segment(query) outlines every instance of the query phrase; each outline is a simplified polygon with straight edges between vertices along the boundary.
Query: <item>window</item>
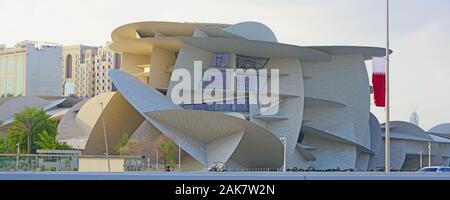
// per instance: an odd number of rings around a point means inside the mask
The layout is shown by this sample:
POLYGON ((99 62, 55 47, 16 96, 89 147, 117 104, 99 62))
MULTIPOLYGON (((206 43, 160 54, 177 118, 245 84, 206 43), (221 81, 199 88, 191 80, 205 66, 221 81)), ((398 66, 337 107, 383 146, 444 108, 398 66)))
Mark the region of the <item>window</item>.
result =
POLYGON ((424 168, 426 169, 422 169, 421 172, 435 172, 439 169, 437 168, 424 168))
POLYGON ((214 53, 212 62, 211 66, 214 67, 218 67, 225 68, 229 67, 230 54, 228 53, 214 53))
POLYGON ((253 69, 262 69, 267 64, 270 59, 269 58, 257 57, 248 56, 240 55, 236 55, 236 68, 253 69))
POLYGON ((72 56, 69 54, 66 58, 66 78, 72 78, 72 64, 73 66, 72 56))
POLYGON ((232 100, 221 102, 197 104, 188 104, 182 106, 186 109, 200 110, 207 111, 229 112, 249 112, 249 98, 246 98, 244 104, 241 103, 237 100, 232 100))
POLYGON ((440 168, 439 171, 442 172, 450 172, 450 168, 440 168))

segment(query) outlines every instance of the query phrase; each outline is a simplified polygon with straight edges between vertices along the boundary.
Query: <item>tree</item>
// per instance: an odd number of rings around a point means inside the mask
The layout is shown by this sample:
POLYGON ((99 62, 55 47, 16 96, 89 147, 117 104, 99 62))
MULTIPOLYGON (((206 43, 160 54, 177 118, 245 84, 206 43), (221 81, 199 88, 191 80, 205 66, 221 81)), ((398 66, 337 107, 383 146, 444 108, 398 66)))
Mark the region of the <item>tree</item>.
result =
POLYGON ((56 141, 56 122, 49 119, 46 113, 43 108, 26 107, 23 111, 19 113, 14 115, 14 120, 11 126, 8 130, 8 148, 9 152, 16 152, 17 144, 19 144, 21 150, 25 150, 29 154, 35 153, 37 149, 48 149, 52 150, 65 149, 71 149, 68 145, 64 143, 60 143, 56 141))
POLYGON ((123 151, 123 149, 127 144, 129 140, 129 134, 127 133, 123 133, 120 138, 118 142, 114 145, 114 149, 115 153, 120 155, 124 155, 122 151, 123 151))
POLYGON ((174 165, 176 164, 176 160, 177 158, 173 142, 170 140, 162 144, 161 145, 160 147, 162 152, 163 152, 164 157, 165 165, 174 165))
POLYGON ((155 141, 153 145, 153 150, 158 152, 158 154, 164 158, 164 164, 167 165, 173 165, 176 163, 177 157, 174 143, 163 135, 159 135, 157 139, 155 141))
POLYGON ((0 154, 1 154, 7 153, 8 149, 7 151, 7 140, 4 136, 0 136, 0 154))
POLYGON ((55 136, 50 135, 45 129, 42 133, 38 134, 37 138, 35 142, 37 146, 41 149, 52 150, 70 150, 71 148, 66 142, 62 142, 62 143, 57 141, 55 136))

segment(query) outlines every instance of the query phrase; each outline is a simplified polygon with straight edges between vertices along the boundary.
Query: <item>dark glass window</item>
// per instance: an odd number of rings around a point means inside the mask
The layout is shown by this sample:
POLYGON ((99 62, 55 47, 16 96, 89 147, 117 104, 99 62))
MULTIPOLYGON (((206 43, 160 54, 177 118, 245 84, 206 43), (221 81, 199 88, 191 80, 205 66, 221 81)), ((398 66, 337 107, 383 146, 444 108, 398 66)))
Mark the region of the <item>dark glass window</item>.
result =
POLYGON ((257 57, 248 56, 240 55, 236 55, 236 66, 237 68, 252 69, 262 69, 267 64, 270 59, 269 58, 257 57))
POLYGON ((194 104, 188 104, 182 106, 186 109, 200 110, 207 111, 231 112, 249 112, 249 100, 250 99, 246 98, 244 104, 243 104, 237 100, 233 100, 221 103, 214 103, 194 104))
POLYGON ((220 67, 225 68, 229 67, 230 54, 228 53, 214 53, 212 62, 211 66, 214 67, 220 67))
POLYGON ((72 56, 69 54, 66 58, 66 78, 72 78, 72 66, 73 62, 72 60, 72 56))

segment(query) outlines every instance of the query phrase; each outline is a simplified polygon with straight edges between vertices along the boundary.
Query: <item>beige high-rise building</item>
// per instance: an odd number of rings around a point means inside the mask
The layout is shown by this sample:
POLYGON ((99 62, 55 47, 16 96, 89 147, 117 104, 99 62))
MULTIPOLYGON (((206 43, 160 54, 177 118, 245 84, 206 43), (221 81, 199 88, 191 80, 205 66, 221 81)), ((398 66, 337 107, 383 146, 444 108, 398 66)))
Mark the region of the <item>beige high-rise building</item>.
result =
POLYGON ((30 41, 23 41, 12 47, 7 47, 4 45, 0 45, 0 97, 27 96, 39 95, 44 96, 57 96, 61 95, 60 75, 61 51, 61 46, 45 43, 41 45, 36 42, 30 41))
POLYGON ((90 98, 104 92, 108 92, 112 90, 112 84, 109 78, 108 73, 110 69, 118 69, 120 66, 120 55, 114 52, 109 49, 109 43, 107 43, 105 47, 95 47, 80 45, 68 46, 64 46, 63 51, 63 77, 62 81, 63 87, 63 94, 67 96, 74 95, 83 98, 90 98))

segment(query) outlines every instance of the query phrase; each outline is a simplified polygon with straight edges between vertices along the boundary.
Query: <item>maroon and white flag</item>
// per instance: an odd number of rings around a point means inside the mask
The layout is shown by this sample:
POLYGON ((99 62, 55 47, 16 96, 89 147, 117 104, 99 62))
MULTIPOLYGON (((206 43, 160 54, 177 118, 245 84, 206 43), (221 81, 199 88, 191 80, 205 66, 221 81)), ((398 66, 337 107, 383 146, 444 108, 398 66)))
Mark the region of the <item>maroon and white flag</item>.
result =
POLYGON ((384 107, 386 106, 385 102, 386 98, 386 58, 384 57, 374 57, 373 60, 373 71, 372 80, 374 95, 374 102, 377 107, 384 107))

